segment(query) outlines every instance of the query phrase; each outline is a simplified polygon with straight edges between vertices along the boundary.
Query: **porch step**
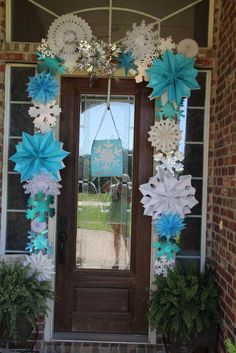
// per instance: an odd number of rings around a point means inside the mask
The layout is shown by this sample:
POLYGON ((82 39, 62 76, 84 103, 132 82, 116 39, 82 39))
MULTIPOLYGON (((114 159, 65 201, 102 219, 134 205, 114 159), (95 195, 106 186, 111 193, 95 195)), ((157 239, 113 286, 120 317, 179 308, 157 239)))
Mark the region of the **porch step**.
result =
POLYGON ((40 344, 35 347, 35 350, 41 353, 164 353, 164 349, 162 345, 139 344, 141 343, 133 344, 109 343, 95 342, 97 343, 83 342, 68 342, 58 341, 56 342, 45 342, 40 344))

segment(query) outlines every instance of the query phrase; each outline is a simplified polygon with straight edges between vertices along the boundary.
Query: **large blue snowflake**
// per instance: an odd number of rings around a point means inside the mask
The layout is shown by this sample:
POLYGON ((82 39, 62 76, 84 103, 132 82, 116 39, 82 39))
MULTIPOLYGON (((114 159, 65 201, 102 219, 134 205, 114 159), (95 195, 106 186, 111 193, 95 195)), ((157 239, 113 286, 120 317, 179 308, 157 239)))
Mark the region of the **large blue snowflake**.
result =
POLYGON ((125 70, 125 74, 127 78, 128 74, 128 73, 130 69, 132 69, 138 72, 137 69, 137 65, 134 64, 134 59, 131 51, 126 52, 128 53, 122 52, 118 58, 115 59, 119 62, 117 63, 119 63, 117 67, 118 69, 120 68, 124 68, 125 70))
POLYGON ((200 88, 195 78, 196 78, 198 71, 194 68, 195 58, 187 58, 182 54, 174 54, 170 51, 166 50, 164 54, 161 59, 154 59, 152 66, 147 70, 150 80, 148 87, 154 88, 151 97, 154 98, 162 96, 163 93, 167 91, 168 100, 171 104, 175 101, 178 105, 184 97, 189 97, 192 89, 198 89, 200 88))
POLYGON ((41 74, 37 74, 36 76, 32 77, 29 78, 30 81, 29 81, 27 90, 29 94, 33 101, 36 101, 37 103, 41 103, 45 104, 53 100, 54 100, 58 93, 59 85, 58 81, 49 73, 42 72, 41 74))
POLYGON ((171 238, 175 238, 184 228, 184 221, 182 217, 175 213, 163 213, 160 217, 160 218, 155 221, 155 229, 156 233, 162 237, 164 236, 168 239, 171 238))
POLYGON ((23 132, 22 137, 22 143, 19 143, 16 147, 17 152, 9 159, 16 163, 14 170, 15 170, 21 173, 21 181, 32 179, 36 175, 43 173, 51 173, 55 179, 60 180, 59 170, 65 167, 62 161, 69 153, 62 149, 62 143, 55 140, 52 131, 51 131, 43 135, 39 133, 32 135, 23 132))
POLYGON ((47 220, 47 216, 52 217, 55 215, 55 208, 51 207, 54 201, 54 197, 50 195, 46 195, 40 192, 38 193, 37 193, 35 197, 33 197, 29 198, 27 203, 29 208, 26 212, 26 218, 29 219, 35 219, 39 222, 44 222, 47 220))

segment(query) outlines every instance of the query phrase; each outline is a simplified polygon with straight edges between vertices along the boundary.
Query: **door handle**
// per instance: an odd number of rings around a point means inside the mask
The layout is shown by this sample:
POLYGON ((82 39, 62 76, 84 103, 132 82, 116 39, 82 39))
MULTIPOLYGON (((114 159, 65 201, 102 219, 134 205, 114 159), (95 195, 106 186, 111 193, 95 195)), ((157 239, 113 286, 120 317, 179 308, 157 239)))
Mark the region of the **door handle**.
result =
POLYGON ((60 231, 58 235, 59 247, 59 264, 64 264, 65 260, 65 244, 67 236, 66 237, 66 232, 64 231, 60 231))

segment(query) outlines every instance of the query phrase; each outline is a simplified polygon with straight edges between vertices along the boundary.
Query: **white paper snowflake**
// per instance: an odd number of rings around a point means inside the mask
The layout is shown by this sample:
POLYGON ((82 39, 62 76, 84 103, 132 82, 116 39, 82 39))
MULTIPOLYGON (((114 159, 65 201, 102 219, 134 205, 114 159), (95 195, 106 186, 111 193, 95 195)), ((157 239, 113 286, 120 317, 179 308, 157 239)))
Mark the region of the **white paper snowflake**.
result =
POLYGON ((57 105, 55 100, 52 101, 46 104, 38 104, 37 102, 33 102, 34 106, 29 108, 28 112, 31 117, 35 118, 33 122, 36 128, 42 132, 43 133, 45 133, 52 129, 52 128, 56 126, 56 118, 61 112, 61 108, 57 105))
POLYGON ((152 216, 156 220, 161 214, 166 213, 176 213, 183 217, 187 214, 191 213, 191 208, 195 206, 198 202, 195 198, 195 189, 191 185, 191 175, 185 175, 178 178, 174 177, 171 173, 163 170, 159 168, 156 176, 150 178, 148 183, 141 185, 139 189, 144 196, 141 201, 144 207, 144 215, 152 216))
POLYGON ((139 83, 143 81, 149 81, 149 79, 148 75, 146 71, 148 67, 146 63, 142 61, 135 61, 135 64, 137 67, 138 74, 135 73, 137 72, 131 69, 130 71, 132 74, 136 74, 135 79, 136 83, 139 83))
POLYGON ((187 58, 194 57, 198 54, 199 48, 198 44, 195 40, 191 39, 184 39, 180 41, 177 47, 177 52, 180 53, 184 54, 187 58))
POLYGON ((158 165, 156 168, 157 171, 159 166, 162 169, 169 171, 173 174, 182 172, 184 168, 184 165, 181 163, 179 162, 183 161, 184 157, 183 153, 182 153, 178 151, 174 152, 175 151, 171 151, 165 154, 161 152, 158 153, 154 155, 154 161, 158 163, 158 165))
POLYGON ((46 222, 38 222, 37 219, 35 219, 31 221, 31 230, 36 233, 40 233, 45 230, 47 226, 46 222))
POLYGON ((159 150, 165 153, 171 151, 176 150, 174 149, 178 148, 179 142, 181 138, 181 132, 178 124, 177 124, 173 121, 166 119, 167 120, 156 121, 154 125, 155 126, 151 126, 151 130, 147 133, 151 136, 148 139, 151 143, 153 147, 155 147, 157 151, 159 150))
POLYGON ((41 192, 45 194, 46 195, 51 195, 55 196, 60 194, 60 188, 62 187, 57 180, 53 179, 51 174, 42 174, 44 173, 36 175, 31 179, 33 180, 27 180, 23 187, 25 190, 25 194, 31 194, 31 197, 35 195, 39 192, 41 192))
POLYGON ((109 170, 113 167, 116 167, 120 162, 120 157, 122 152, 121 148, 110 143, 106 143, 103 145, 99 145, 94 148, 95 156, 94 161, 95 163, 100 165, 104 170, 105 171, 109 170))
POLYGON ((132 52, 134 58, 140 61, 145 60, 149 56, 153 55, 156 50, 156 46, 157 38, 159 34, 159 30, 154 30, 154 24, 146 24, 144 19, 138 27, 136 23, 133 23, 132 27, 132 31, 127 31, 125 40, 123 42, 124 47, 132 52))
POLYGON ((38 273, 37 277, 39 281, 44 281, 51 280, 53 274, 55 274, 55 267, 53 261, 53 259, 49 258, 48 255, 44 255, 41 251, 37 254, 26 255, 26 259, 23 263, 24 266, 30 266, 31 270, 31 274, 35 273, 36 272, 38 273))
POLYGON ((47 57, 51 58, 54 58, 55 56, 51 51, 49 48, 48 44, 46 40, 47 39, 42 39, 41 42, 40 46, 37 49, 38 52, 42 54, 41 55, 42 59, 46 59, 47 57))
POLYGON ((55 55, 65 60, 65 65, 71 72, 76 64, 76 59, 78 56, 76 52, 77 47, 80 41, 85 40, 90 41, 92 37, 92 32, 90 26, 81 18, 75 15, 70 14, 66 14, 61 16, 55 20, 51 25, 48 32, 48 43, 50 48, 55 55))
POLYGON ((176 49, 176 44, 172 41, 172 37, 170 35, 169 37, 163 38, 159 38, 158 41, 157 49, 159 54, 162 55, 163 55, 166 50, 173 51, 176 49))
POLYGON ((161 256, 161 257, 155 260, 154 265, 154 271, 155 275, 166 277, 167 277, 168 271, 169 270, 173 270, 175 266, 175 261, 174 259, 170 259, 168 260, 166 256, 161 256))

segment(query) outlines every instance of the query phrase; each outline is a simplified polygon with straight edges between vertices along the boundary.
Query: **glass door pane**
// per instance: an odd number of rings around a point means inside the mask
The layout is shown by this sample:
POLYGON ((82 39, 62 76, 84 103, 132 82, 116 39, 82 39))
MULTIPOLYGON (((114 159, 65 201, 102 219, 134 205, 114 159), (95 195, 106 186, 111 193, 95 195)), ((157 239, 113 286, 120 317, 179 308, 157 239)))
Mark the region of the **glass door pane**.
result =
POLYGON ((107 107, 105 95, 82 95, 81 99, 80 116, 79 147, 79 166, 77 228, 76 257, 76 267, 90 269, 130 269, 131 232, 132 184, 134 125, 134 96, 111 96, 110 111, 107 107))

